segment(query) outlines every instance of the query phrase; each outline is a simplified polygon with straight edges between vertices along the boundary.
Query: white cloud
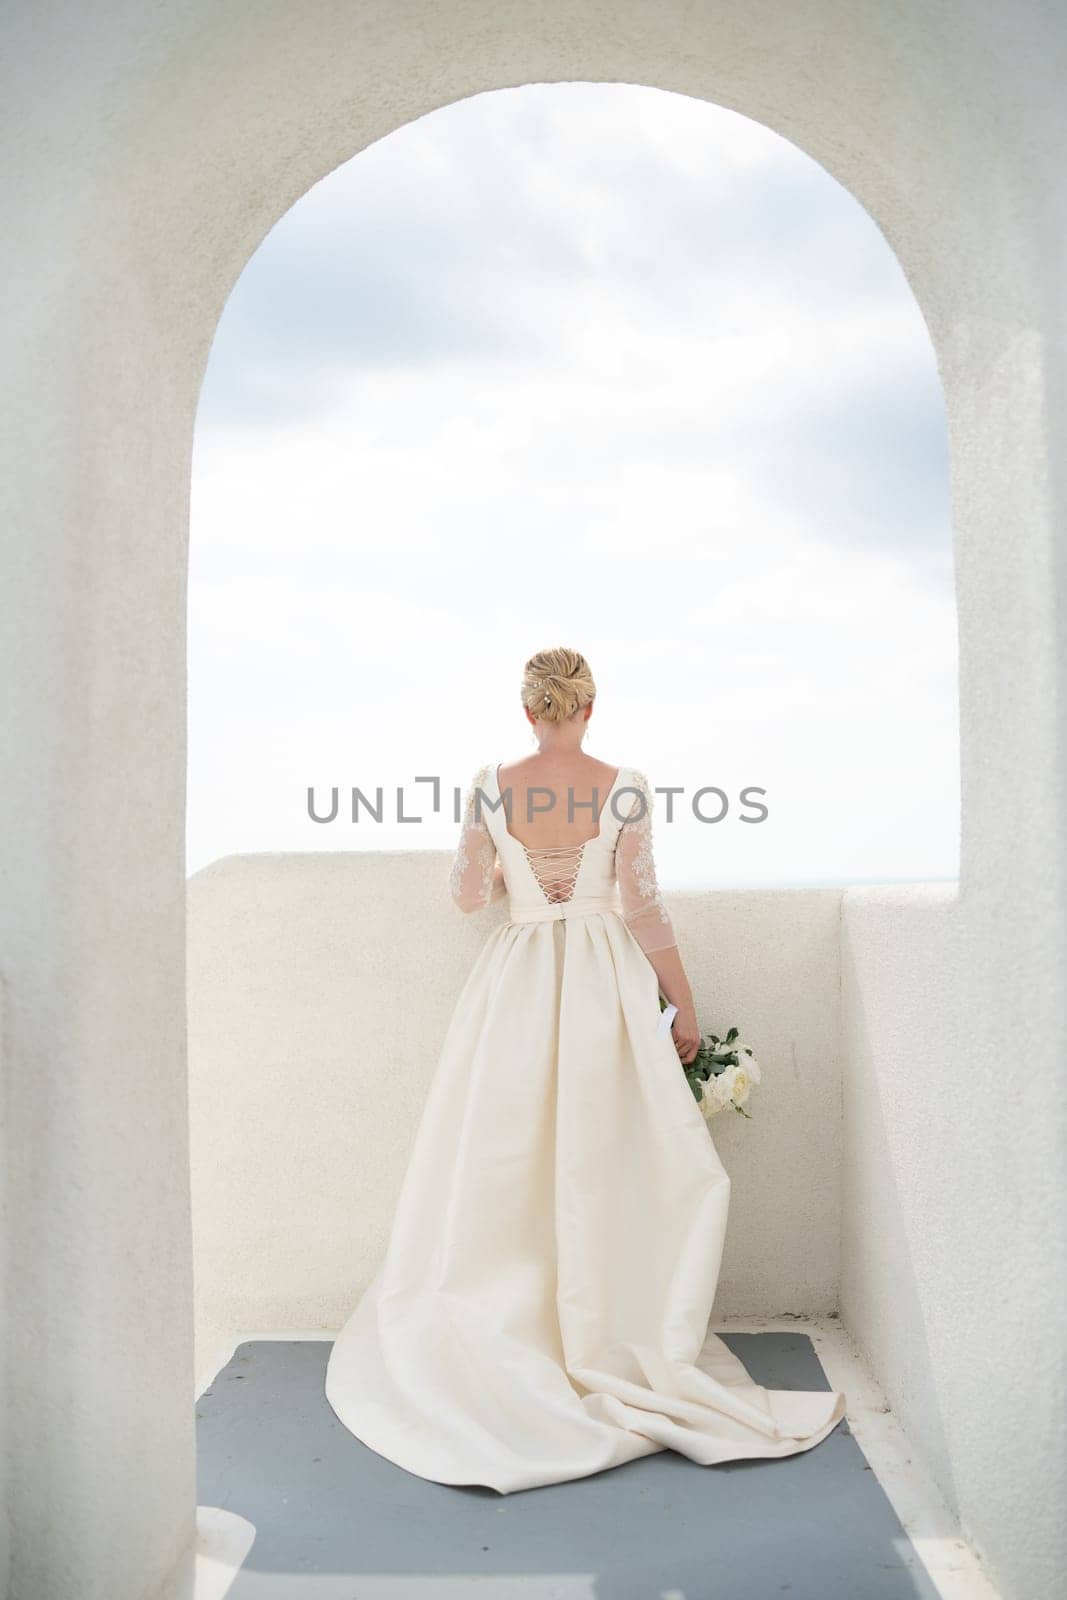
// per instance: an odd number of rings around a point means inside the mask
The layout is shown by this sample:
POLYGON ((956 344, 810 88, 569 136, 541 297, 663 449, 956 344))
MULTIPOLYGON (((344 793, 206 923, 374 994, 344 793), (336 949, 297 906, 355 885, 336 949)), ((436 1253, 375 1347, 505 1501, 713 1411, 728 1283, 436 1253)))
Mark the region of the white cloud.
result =
POLYGON ((589 748, 606 759, 645 767, 655 783, 769 788, 767 824, 659 824, 657 854, 664 882, 768 882, 954 876, 957 859, 956 655, 944 419, 933 356, 918 308, 875 225, 825 172, 774 134, 725 110, 638 86, 565 84, 478 95, 397 131, 318 184, 278 225, 237 284, 216 338, 196 439, 191 590, 190 868, 241 849, 449 847, 456 832, 449 813, 420 827, 314 826, 304 812, 306 786, 404 784, 410 811, 421 800, 413 775, 434 772, 462 786, 480 759, 506 759, 530 745, 516 691, 524 657, 547 643, 574 643, 590 657, 600 688, 589 748))

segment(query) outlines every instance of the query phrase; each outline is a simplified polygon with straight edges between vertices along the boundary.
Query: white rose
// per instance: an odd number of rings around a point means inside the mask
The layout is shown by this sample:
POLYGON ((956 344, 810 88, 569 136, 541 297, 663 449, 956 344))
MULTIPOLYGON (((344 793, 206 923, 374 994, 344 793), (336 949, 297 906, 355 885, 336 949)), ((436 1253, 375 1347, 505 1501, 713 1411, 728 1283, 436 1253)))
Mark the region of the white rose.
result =
POLYGON ((723 1075, 711 1076, 703 1085, 703 1094, 700 1107, 705 1116, 710 1118, 721 1110, 727 1102, 729 1097, 723 1093, 723 1075))
POLYGON ((755 1057, 750 1054, 745 1053, 742 1058, 742 1063, 749 1077, 753 1083, 758 1084, 761 1082, 761 1072, 755 1057))
POLYGON ((750 1079, 745 1067, 740 1065, 733 1067, 729 1067, 722 1075, 724 1094, 736 1105, 744 1104, 748 1097, 750 1089, 750 1079))

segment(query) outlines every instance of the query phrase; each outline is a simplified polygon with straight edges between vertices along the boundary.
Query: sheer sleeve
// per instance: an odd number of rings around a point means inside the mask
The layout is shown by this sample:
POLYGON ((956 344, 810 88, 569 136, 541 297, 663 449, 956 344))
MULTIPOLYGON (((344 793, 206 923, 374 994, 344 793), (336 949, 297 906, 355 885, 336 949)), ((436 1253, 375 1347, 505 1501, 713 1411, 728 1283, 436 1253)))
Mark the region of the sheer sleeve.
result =
POLYGON ((624 920, 647 955, 676 945, 677 941, 671 920, 657 883, 652 846, 652 823, 653 793, 644 774, 634 770, 632 786, 638 790, 629 813, 621 824, 616 846, 616 871, 624 920))
POLYGON ((455 903, 463 912, 472 912, 504 897, 507 892, 502 869, 498 863, 496 847, 485 817, 484 802, 478 804, 479 792, 484 796, 491 768, 487 763, 475 774, 465 799, 459 842, 450 868, 449 889, 455 903))

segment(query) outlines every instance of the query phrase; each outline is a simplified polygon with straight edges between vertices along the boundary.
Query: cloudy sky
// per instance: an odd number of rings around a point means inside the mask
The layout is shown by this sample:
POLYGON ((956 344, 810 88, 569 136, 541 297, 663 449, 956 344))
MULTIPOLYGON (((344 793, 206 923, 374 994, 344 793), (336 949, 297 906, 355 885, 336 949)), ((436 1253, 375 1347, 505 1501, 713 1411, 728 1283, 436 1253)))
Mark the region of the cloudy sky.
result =
POLYGON ((586 749, 607 762, 642 767, 655 787, 681 789, 671 822, 657 805, 657 861, 664 886, 952 879, 958 872, 957 654, 944 407, 929 335, 899 266, 872 220, 824 170, 775 134, 724 109, 642 86, 566 83, 484 93, 428 115, 369 148, 316 185, 272 230, 235 286, 218 328, 199 412, 194 455, 190 614, 189 871, 239 851, 452 847, 455 797, 483 761, 511 761, 534 747, 517 698, 523 660, 544 646, 571 644, 589 657, 599 689, 586 749), (352 787, 384 791, 386 822, 349 820, 352 787), (724 790, 730 809, 717 824, 694 819, 691 797, 707 785, 724 790), (319 825, 306 812, 310 785, 322 806, 340 789, 339 819, 319 825), (741 822, 744 788, 763 788, 766 822, 741 822), (434 814, 425 776, 441 778, 442 808, 434 814))

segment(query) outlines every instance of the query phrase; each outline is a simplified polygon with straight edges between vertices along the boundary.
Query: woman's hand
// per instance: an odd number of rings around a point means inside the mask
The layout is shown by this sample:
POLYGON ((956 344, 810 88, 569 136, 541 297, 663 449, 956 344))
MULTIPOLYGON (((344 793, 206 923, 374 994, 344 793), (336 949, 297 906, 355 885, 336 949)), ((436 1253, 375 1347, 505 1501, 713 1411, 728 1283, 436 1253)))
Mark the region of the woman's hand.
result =
POLYGON ((672 1024, 671 1031, 681 1062, 685 1065, 689 1064, 696 1058, 701 1042, 701 1036, 698 1025, 694 1006, 689 1004, 679 1008, 672 1024))

